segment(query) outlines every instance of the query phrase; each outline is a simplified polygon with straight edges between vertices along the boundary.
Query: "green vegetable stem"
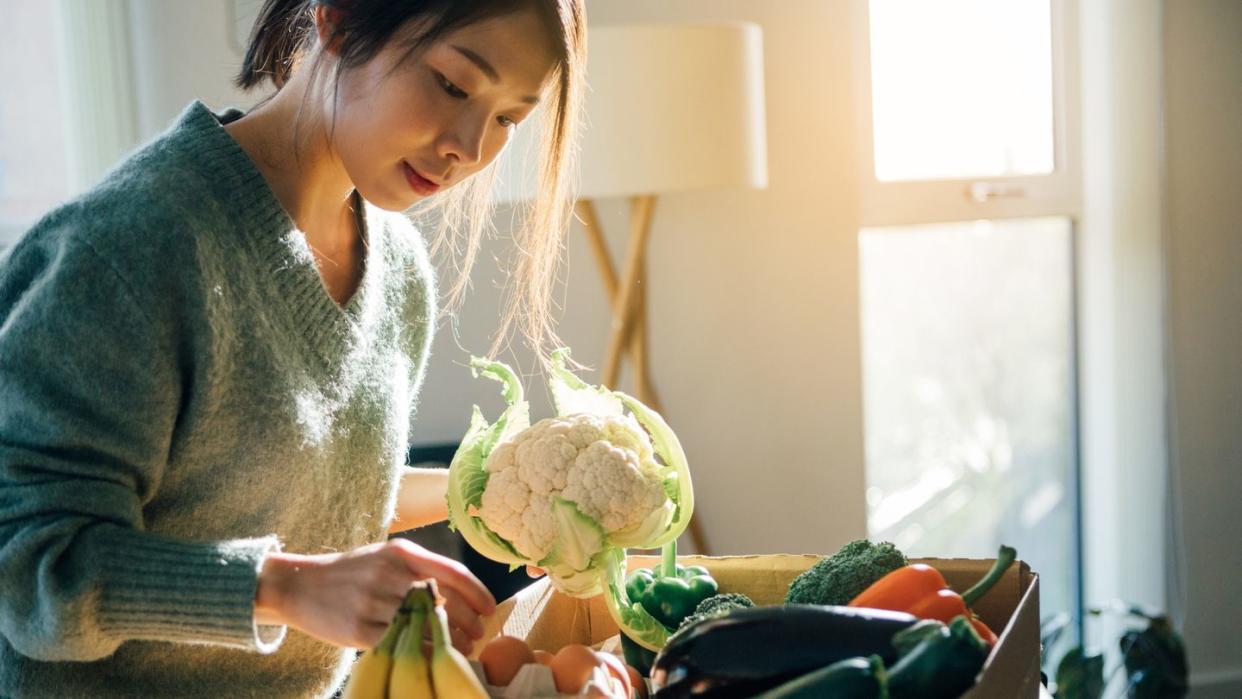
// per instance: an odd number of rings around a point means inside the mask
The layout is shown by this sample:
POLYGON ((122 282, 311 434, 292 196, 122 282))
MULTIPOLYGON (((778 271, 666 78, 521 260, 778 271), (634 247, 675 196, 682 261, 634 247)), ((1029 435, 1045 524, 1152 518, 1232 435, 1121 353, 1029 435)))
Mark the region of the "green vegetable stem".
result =
POLYGON ((653 616, 669 629, 675 630, 685 618, 694 612, 700 602, 715 595, 719 585, 703 566, 684 567, 676 563, 676 546, 666 546, 664 552, 662 564, 658 570, 643 568, 633 571, 626 580, 626 592, 631 602, 638 602, 653 616))

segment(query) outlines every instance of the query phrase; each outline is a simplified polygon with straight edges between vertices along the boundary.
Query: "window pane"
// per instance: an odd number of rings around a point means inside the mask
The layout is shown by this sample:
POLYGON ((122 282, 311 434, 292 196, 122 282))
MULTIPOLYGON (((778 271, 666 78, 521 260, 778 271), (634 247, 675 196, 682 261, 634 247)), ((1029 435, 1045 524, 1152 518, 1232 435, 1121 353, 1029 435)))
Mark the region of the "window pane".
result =
POLYGON ((1077 603, 1077 512, 1073 369, 1071 227, 1068 218, 1042 218, 863 229, 860 239, 861 260, 866 465, 869 536, 892 541, 911 556, 993 557, 1000 543, 1013 545, 1041 576, 1041 609, 1046 613, 1071 610, 1077 603))
POLYGON ((5 5, 7 16, 0 24, 0 65, 7 66, 3 76, 3 97, 0 101, 0 249, 4 246, 4 234, 9 228, 25 226, 71 194, 60 98, 59 3, 42 0, 18 0, 5 5))
POLYGON ((876 178, 882 181, 946 179, 1051 173, 1054 168, 1050 0, 870 0, 870 36, 876 178))

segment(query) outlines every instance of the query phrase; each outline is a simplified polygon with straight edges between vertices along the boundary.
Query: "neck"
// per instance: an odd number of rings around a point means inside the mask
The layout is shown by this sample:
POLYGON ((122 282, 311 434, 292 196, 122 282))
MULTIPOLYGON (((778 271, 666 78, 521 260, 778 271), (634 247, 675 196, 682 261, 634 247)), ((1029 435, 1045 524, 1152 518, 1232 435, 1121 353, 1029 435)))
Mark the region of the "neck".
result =
POLYGON ((290 81, 271 99, 225 127, 255 163, 283 207, 306 237, 309 245, 318 254, 330 258, 348 254, 356 248, 359 236, 354 223, 351 198, 354 188, 339 157, 332 149, 328 138, 326 123, 330 118, 322 100, 311 87, 304 71, 296 71, 290 81))

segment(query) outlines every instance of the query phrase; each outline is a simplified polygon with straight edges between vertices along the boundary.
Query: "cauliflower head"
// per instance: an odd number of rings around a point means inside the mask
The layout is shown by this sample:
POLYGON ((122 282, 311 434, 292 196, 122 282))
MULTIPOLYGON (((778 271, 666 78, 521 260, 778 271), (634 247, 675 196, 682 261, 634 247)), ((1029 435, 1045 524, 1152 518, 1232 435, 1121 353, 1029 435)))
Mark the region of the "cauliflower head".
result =
POLYGON ((665 490, 663 468, 656 460, 649 436, 631 415, 574 414, 544 419, 496 446, 483 466, 489 475, 477 515, 490 530, 511 543, 520 555, 533 560, 545 560, 552 551, 559 532, 554 506, 557 498, 575 504, 579 512, 594 521, 612 543, 644 539, 645 532, 666 525, 676 507, 665 490))
POLYGON ((675 548, 676 539, 686 528, 694 510, 693 488, 686 456, 674 432, 657 412, 623 392, 587 384, 566 368, 568 348, 554 350, 549 380, 556 416, 532 424, 519 377, 504 363, 472 356, 471 371, 501 384, 507 407, 490 425, 476 404, 469 427, 450 464, 447 500, 450 528, 460 532, 468 544, 482 556, 511 566, 536 565, 546 570, 551 582, 559 592, 581 599, 604 593, 612 616, 628 635, 653 650, 660 648, 668 632, 652 616, 624 600, 625 548, 675 548))

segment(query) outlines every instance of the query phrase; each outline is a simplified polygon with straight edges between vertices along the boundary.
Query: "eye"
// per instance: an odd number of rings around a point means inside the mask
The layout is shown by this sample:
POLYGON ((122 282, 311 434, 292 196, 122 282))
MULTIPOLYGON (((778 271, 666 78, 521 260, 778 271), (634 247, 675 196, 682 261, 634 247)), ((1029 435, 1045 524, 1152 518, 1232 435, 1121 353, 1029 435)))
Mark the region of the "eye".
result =
POLYGON ((446 93, 455 98, 462 99, 468 98, 468 94, 463 91, 437 71, 435 74, 438 81, 446 93))
MULTIPOLYGON (((442 74, 437 71, 433 71, 438 82, 444 91, 451 96, 457 99, 466 99, 470 96, 450 81, 442 74)), ((498 116, 497 120, 504 128, 516 127, 518 123, 506 116, 498 116)))

